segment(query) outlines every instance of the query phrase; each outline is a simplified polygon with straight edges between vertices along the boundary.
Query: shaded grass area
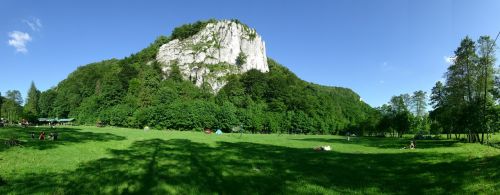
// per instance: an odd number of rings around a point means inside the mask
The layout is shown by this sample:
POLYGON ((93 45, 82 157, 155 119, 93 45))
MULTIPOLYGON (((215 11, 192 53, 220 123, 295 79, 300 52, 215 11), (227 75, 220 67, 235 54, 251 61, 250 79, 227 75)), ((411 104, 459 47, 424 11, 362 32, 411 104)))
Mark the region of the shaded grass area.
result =
POLYGON ((16 139, 21 147, 33 148, 35 149, 42 150, 54 148, 59 145, 63 145, 81 143, 92 141, 101 141, 120 140, 124 140, 126 137, 108 133, 97 133, 89 131, 80 131, 83 129, 77 128, 66 127, 50 128, 38 128, 32 127, 26 128, 12 127, 7 128, 0 128, 0 144, 0 152, 9 148, 4 142, 10 139, 16 139), (49 140, 49 134, 58 132, 58 141, 53 141, 49 140), (42 131, 46 133, 44 141, 39 140, 39 136, 42 131), (31 135, 32 131, 35 135, 36 138, 32 139, 31 135))
MULTIPOLYGON (((497 150, 473 145, 472 149, 494 150, 492 154, 481 157, 461 155, 452 152, 434 153, 450 145, 457 148, 470 146, 459 146, 439 141, 430 141, 422 144, 429 149, 415 150, 388 150, 394 140, 375 138, 363 138, 347 143, 356 146, 371 147, 372 153, 349 152, 342 137, 324 136, 306 136, 244 135, 242 140, 231 135, 217 136, 198 133, 171 132, 167 133, 151 132, 147 133, 135 130, 109 130, 117 137, 103 135, 102 139, 93 139, 89 138, 103 134, 103 130, 92 130, 93 135, 78 129, 72 129, 76 134, 81 133, 82 143, 74 141, 69 144, 55 145, 53 149, 64 149, 88 142, 97 142, 93 147, 106 146, 106 156, 79 163, 75 169, 60 171, 21 171, 15 174, 9 173, 0 187, 0 194, 33 194, 37 193, 58 194, 256 194, 350 194, 354 193, 373 194, 446 194, 481 193, 494 194, 500 191, 500 177, 499 173, 500 157, 497 150), (317 152, 310 149, 310 145, 320 145, 328 142, 335 150, 331 152, 317 152)), ((9 149, 0 154, 17 151, 9 149)), ((38 148, 32 147, 36 153, 38 148)), ((75 157, 70 155, 66 158, 75 157)))

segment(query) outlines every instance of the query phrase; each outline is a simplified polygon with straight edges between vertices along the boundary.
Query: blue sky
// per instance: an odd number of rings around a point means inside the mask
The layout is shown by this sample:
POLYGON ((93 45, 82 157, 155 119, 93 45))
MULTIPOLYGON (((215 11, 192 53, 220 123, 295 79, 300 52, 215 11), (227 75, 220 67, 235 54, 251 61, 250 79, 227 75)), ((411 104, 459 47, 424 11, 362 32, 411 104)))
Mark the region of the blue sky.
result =
POLYGON ((475 39, 482 35, 495 36, 500 29, 500 1, 492 0, 457 1, 445 0, 363 0, 301 1, 232 1, 228 0, 200 1, 95 1, 41 1, 5 0, 0 2, 0 90, 3 96, 8 89, 19 89, 25 97, 32 79, 40 90, 45 90, 56 85, 79 66, 111 58, 122 58, 138 51, 147 46, 159 35, 169 35, 173 28, 182 24, 211 18, 222 19, 236 18, 256 29, 266 42, 268 56, 288 67, 304 80, 325 85, 348 87, 358 93, 364 101, 373 106, 379 106, 389 100, 391 96, 421 90, 430 91, 435 82, 441 79, 448 65, 445 58, 451 56, 462 38, 468 35, 475 39))

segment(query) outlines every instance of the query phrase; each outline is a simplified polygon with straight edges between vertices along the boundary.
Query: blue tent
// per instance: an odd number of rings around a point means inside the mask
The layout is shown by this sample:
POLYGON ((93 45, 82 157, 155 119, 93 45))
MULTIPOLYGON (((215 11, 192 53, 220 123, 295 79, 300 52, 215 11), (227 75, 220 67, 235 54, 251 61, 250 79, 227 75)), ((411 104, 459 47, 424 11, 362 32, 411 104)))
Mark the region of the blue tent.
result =
POLYGON ((221 135, 222 133, 223 132, 219 129, 218 128, 216 132, 214 132, 218 135, 221 135))

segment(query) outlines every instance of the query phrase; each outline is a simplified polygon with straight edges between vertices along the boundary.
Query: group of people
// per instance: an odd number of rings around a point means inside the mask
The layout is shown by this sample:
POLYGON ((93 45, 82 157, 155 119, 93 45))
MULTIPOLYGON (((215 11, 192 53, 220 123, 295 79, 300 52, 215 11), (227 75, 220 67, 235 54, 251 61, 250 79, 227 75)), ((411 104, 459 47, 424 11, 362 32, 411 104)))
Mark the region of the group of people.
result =
MULTIPOLYGON (((51 132, 49 135, 48 139, 52 140, 54 141, 58 139, 58 133, 56 132, 51 132)), ((41 132, 40 133, 38 137, 39 140, 45 140, 46 138, 45 132, 43 131, 41 132)), ((35 133, 33 132, 31 132, 31 138, 34 139, 35 139, 35 133)))

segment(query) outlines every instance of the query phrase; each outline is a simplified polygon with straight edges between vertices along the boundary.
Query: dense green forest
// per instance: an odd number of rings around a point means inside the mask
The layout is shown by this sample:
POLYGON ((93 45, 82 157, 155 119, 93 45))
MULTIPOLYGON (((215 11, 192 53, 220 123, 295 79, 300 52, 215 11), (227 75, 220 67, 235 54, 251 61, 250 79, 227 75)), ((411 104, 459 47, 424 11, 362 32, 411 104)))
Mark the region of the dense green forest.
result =
MULTIPOLYGON (((208 128, 220 128, 226 131, 239 126, 251 132, 290 132, 313 133, 335 133, 363 120, 372 110, 368 105, 360 101, 358 95, 348 89, 341 88, 325 87, 305 82, 296 77, 291 71, 269 59, 270 73, 262 73, 253 69, 241 75, 233 75, 226 86, 215 96, 209 88, 197 87, 191 82, 183 80, 179 72, 175 70, 165 80, 158 64, 132 59, 124 60, 110 60, 81 67, 56 87, 40 94, 40 101, 49 106, 41 106, 40 113, 47 116, 74 117, 82 124, 95 124, 97 120, 113 126, 138 127, 149 126, 160 129, 179 129, 186 130, 208 128)), ((142 56, 139 54, 131 57, 142 56)))

